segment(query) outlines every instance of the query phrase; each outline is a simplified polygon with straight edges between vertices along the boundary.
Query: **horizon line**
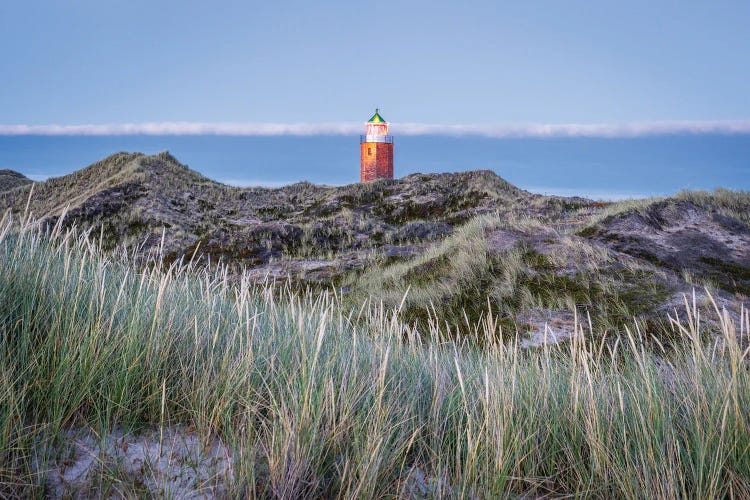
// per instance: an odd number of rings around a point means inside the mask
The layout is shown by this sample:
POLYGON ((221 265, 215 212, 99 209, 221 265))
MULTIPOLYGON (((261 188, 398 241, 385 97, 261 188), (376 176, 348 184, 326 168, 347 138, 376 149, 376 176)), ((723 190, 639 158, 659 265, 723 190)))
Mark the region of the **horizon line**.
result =
MULTIPOLYGON (((750 134, 750 120, 727 120, 723 121, 668 121, 584 124, 571 123, 555 124, 458 124, 454 125, 411 123, 391 123, 393 135, 417 136, 424 135, 475 136, 495 138, 554 138, 558 137, 623 138, 668 135, 737 134, 750 134)), ((220 136, 300 136, 355 135, 362 133, 363 123, 356 122, 324 123, 253 123, 151 122, 138 123, 62 125, 58 124, 42 125, 0 125, 0 136, 116 136, 120 135, 179 136, 215 135, 220 136)))

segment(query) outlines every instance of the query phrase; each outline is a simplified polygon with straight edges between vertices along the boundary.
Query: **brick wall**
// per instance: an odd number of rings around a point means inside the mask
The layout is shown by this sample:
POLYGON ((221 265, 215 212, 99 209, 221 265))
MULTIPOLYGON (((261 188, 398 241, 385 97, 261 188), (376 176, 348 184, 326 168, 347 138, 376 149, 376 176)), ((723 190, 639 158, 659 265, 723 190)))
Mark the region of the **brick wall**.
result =
POLYGON ((360 171, 361 177, 361 182, 366 182, 382 178, 393 179, 393 144, 369 142, 365 142, 361 144, 361 167, 360 171))

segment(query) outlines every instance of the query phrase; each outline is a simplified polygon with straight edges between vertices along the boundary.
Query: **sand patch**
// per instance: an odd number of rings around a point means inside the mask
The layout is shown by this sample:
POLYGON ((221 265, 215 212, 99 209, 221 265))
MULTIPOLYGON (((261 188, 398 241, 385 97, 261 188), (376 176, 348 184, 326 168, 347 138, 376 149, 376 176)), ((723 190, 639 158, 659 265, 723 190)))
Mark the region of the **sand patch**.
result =
POLYGON ((230 449, 217 438, 213 438, 208 442, 203 442, 197 434, 180 426, 165 428, 162 433, 157 429, 131 434, 116 430, 105 436, 97 436, 89 430, 69 430, 64 435, 65 441, 56 454, 59 458, 46 469, 48 493, 52 498, 86 498, 94 496, 140 496, 182 498, 213 498, 224 495, 233 475, 230 449))

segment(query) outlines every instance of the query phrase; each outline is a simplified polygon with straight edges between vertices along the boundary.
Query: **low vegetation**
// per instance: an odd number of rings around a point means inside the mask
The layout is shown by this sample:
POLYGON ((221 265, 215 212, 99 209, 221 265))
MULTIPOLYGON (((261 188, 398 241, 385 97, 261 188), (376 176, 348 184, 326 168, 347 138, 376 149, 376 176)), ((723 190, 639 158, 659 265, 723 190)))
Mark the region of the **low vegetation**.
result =
POLYGON ((148 251, 161 247, 168 262, 194 253, 197 260, 216 262, 220 259, 233 266, 260 266, 279 259, 293 260, 369 250, 383 245, 435 240, 444 237, 454 225, 462 224, 474 216, 495 209, 510 209, 516 201, 528 199, 529 195, 488 171, 408 176, 402 179, 334 187, 302 182, 279 188, 238 188, 210 180, 180 163, 168 152, 150 156, 139 153, 118 153, 68 175, 32 185, 25 185, 0 196, 0 210, 9 209, 18 215, 28 210, 36 216, 53 222, 65 212, 68 224, 103 229, 103 246, 110 250, 120 246, 138 247, 148 251))
MULTIPOLYGON (((745 302, 750 295, 750 193, 732 191, 684 192, 672 197, 604 203, 585 199, 535 195, 517 188, 488 170, 442 174, 415 174, 399 179, 343 186, 318 186, 305 181, 276 189, 231 187, 205 178, 166 153, 149 156, 138 153, 119 153, 66 176, 30 185, 27 180, 0 194, 0 210, 9 209, 17 218, 28 212, 52 225, 61 220, 64 226, 92 230, 104 251, 128 254, 143 264, 156 254, 163 269, 178 261, 226 266, 234 280, 243 276, 256 284, 289 282, 296 290, 337 288, 347 306, 400 307, 401 320, 425 330, 433 320, 454 333, 467 333, 491 311, 506 337, 521 333, 539 334, 547 324, 555 323, 567 336, 573 332, 572 310, 582 317, 590 316, 595 331, 612 333, 635 321, 670 335, 665 316, 691 287, 708 288, 721 306, 745 302)), ((20 174, 8 173, 14 179, 25 179, 20 174)))
POLYGON ((20 187, 28 185, 32 183, 32 181, 20 173, 10 170, 4 169, 0 169, 0 193, 10 191, 20 187))
MULTIPOLYGON (((639 325, 605 335, 586 320, 576 322, 572 341, 524 351, 515 338, 500 342, 498 316, 485 313, 474 328, 486 341, 481 348, 466 340, 448 340, 440 322, 418 330, 400 318, 398 309, 420 292, 420 279, 431 274, 443 276, 448 286, 481 282, 490 264, 510 276, 524 265, 542 275, 556 261, 518 246, 492 265, 479 235, 497 222, 489 218, 477 220, 415 262, 388 270, 377 286, 393 278, 411 280, 412 289, 391 309, 385 306, 349 308, 337 292, 304 295, 253 286, 247 276, 180 265, 136 267, 127 255, 102 255, 94 238, 59 225, 48 231, 30 222, 12 224, 7 217, 0 226, 0 496, 86 495, 101 496, 167 496, 181 468, 200 468, 202 461, 163 446, 173 434, 183 432, 206 446, 219 441, 228 465, 211 474, 197 474, 188 489, 194 493, 250 497, 445 498, 565 495, 586 498, 747 498, 750 494, 750 385, 747 342, 750 320, 745 309, 732 316, 717 306, 710 325, 696 303, 688 298, 666 318, 679 342, 665 344, 639 325), (134 468, 125 465, 126 436, 140 436, 155 449, 156 459, 134 468), (88 450, 116 445, 121 452, 93 455, 87 467, 68 474, 80 458, 70 436, 86 434, 88 450)), ((456 310, 487 301, 480 286, 455 305, 456 310)), ((545 300, 533 291, 527 300, 545 300)), ((436 301, 440 292, 420 300, 436 301)))
POLYGON ((677 273, 690 273, 705 285, 712 286, 734 295, 741 300, 750 296, 750 232, 748 215, 750 211, 750 192, 718 189, 712 193, 700 191, 684 191, 672 197, 627 201, 611 205, 590 218, 585 225, 577 230, 577 235, 606 246, 617 253, 628 255, 663 271, 677 273))
POLYGON ((607 249, 571 235, 553 234, 537 221, 488 215, 479 217, 460 227, 450 236, 413 259, 384 266, 375 266, 352 278, 350 284, 352 292, 348 299, 352 306, 368 301, 385 304, 387 308, 399 308, 401 320, 424 327, 435 321, 453 334, 472 331, 474 325, 490 312, 503 327, 507 338, 523 332, 525 325, 518 319, 531 310, 576 311, 591 318, 596 330, 602 332, 616 330, 638 318, 652 317, 658 307, 665 302, 670 294, 665 277, 658 271, 632 260, 616 259, 607 249))

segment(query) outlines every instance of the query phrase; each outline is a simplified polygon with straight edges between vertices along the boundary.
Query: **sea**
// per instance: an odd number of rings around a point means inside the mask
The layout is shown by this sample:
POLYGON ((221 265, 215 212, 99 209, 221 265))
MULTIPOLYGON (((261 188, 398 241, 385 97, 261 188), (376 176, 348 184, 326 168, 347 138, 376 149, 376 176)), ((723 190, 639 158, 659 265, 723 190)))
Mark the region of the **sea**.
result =
MULTIPOLYGON (((684 190, 712 190, 716 188, 750 191, 750 134, 691 134, 620 138, 494 138, 475 136, 416 135, 395 137, 395 177, 419 172, 426 173, 489 169, 513 184, 532 192, 570 196, 577 195, 606 200, 668 195, 684 190)), ((19 135, 0 137, 0 169, 14 169, 35 180, 65 175, 119 151, 156 153, 167 150, 182 163, 212 179, 237 186, 262 186, 275 187, 301 181, 332 185, 353 183, 359 181, 359 137, 338 135, 304 136, 278 136, 170 135, 77 136, 19 135)))

